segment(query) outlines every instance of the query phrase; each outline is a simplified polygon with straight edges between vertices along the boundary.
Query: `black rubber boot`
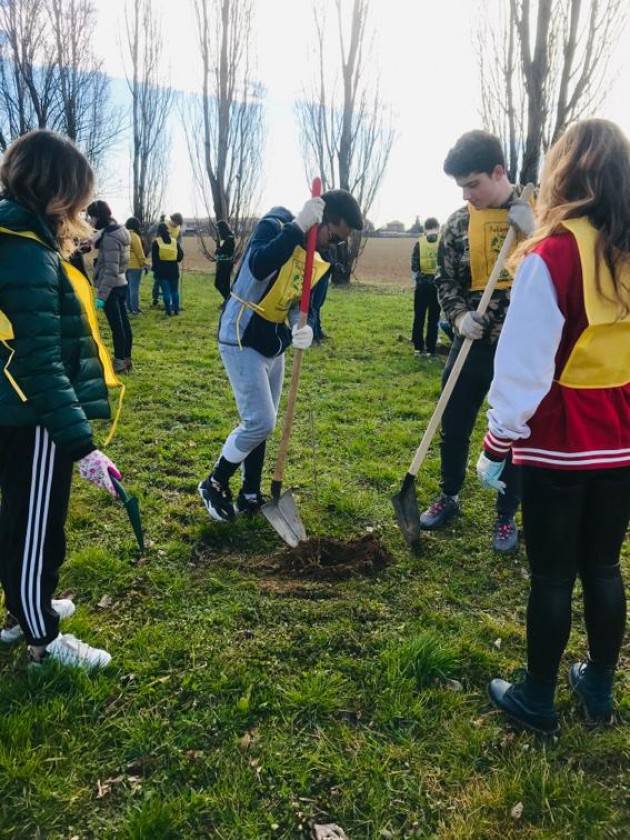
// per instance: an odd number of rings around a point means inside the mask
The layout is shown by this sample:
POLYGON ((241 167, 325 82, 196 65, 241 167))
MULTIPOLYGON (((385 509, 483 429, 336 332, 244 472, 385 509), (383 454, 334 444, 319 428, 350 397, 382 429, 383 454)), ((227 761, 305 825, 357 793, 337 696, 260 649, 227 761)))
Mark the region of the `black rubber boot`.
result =
POLYGON ((513 684, 498 678, 491 680, 488 686, 488 694, 492 703, 513 721, 530 730, 548 736, 557 734, 559 730, 558 718, 554 705, 555 681, 544 681, 533 678, 530 674, 526 674, 525 679, 521 682, 513 684))
POLYGON ((580 662, 574 664, 569 671, 569 685, 579 699, 584 710, 587 723, 594 726, 601 725, 610 725, 614 722, 612 689, 615 671, 614 669, 601 667, 591 662, 580 662))

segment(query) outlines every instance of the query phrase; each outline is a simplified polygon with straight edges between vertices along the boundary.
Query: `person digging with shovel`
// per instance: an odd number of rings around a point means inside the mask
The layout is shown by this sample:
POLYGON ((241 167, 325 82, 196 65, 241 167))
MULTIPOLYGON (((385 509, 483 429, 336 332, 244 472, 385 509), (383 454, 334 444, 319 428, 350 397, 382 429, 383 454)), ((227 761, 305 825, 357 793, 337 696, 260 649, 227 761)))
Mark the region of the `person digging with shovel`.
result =
POLYGON ((307 349, 313 341, 313 325, 298 326, 300 296, 304 271, 306 233, 317 225, 317 245, 311 285, 316 286, 331 268, 325 257, 331 245, 345 241, 353 230, 362 230, 362 215, 357 201, 345 190, 331 190, 319 197, 308 199, 296 217, 284 207, 275 207, 261 219, 250 238, 221 316, 219 327, 219 350, 236 402, 241 421, 226 439, 219 458, 209 476, 198 485, 198 492, 212 520, 230 522, 237 513, 253 514, 262 507, 261 481, 267 440, 275 428, 284 375, 284 353, 290 347, 307 349), (242 485, 235 505, 228 482, 240 466, 242 470, 242 485))
MULTIPOLYGON (((466 337, 474 341, 442 418, 441 454, 441 495, 420 517, 420 526, 428 531, 443 528, 460 510, 459 494, 464 481, 468 459, 470 438, 477 416, 490 386, 497 343, 508 307, 512 278, 506 271, 502 274, 483 318, 475 313, 510 225, 514 225, 523 235, 528 235, 534 225, 533 214, 528 203, 521 200, 507 176, 501 142, 485 131, 472 131, 461 136, 444 161, 444 170, 462 189, 467 204, 449 217, 442 233, 438 260, 439 266, 435 281, 441 306, 455 331, 455 338, 442 377, 443 388, 466 337)), ((508 459, 504 473, 505 488, 498 494, 492 544, 498 552, 514 551, 518 545, 518 533, 514 519, 520 500, 519 472, 508 459)))

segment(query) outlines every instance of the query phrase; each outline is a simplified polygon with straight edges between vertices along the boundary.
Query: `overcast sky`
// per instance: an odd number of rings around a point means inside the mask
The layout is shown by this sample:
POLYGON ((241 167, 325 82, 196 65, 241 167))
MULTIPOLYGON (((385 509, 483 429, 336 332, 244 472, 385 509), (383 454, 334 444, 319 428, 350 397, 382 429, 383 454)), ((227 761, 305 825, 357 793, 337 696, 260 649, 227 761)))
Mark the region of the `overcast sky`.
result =
MULTIPOLYGON (((371 22, 376 34, 371 63, 379 75, 384 98, 393 110, 397 136, 383 184, 370 216, 378 225, 397 218, 409 225, 416 216, 436 215, 442 220, 461 203, 460 192, 441 171, 445 154, 461 133, 480 126, 478 71, 474 40, 480 0, 372 0, 371 22)), ((259 77, 265 88, 266 136, 262 170, 260 211, 279 203, 297 211, 307 191, 293 106, 312 70, 312 0, 255 0, 256 12, 255 48, 259 77)), ((167 35, 167 60, 173 85, 182 90, 196 90, 199 78, 196 34, 188 0, 152 0, 157 12, 162 11, 167 35)), ((101 0, 95 50, 105 58, 107 72, 114 78, 123 77, 119 30, 124 21, 125 0, 101 0)), ((183 134, 176 126, 165 209, 191 215, 194 210, 192 184, 183 134)), ((630 134, 630 64, 628 60, 628 28, 613 63, 617 78, 598 115, 615 120, 630 134)), ((108 182, 115 211, 121 218, 129 213, 128 150, 123 143, 112 169, 118 174, 108 182)), ((334 0, 319 0, 319 5, 334 11, 334 0)))

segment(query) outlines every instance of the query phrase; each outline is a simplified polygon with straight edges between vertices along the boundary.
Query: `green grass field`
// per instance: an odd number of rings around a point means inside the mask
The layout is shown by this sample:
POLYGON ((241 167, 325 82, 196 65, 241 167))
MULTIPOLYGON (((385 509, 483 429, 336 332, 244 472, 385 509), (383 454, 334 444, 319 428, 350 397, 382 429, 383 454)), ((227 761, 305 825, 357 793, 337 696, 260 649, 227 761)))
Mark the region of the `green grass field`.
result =
MULTIPOLYGON (((216 348, 217 296, 206 275, 186 276, 183 314, 172 320, 149 308, 145 281, 145 314, 135 320, 135 362, 119 432, 108 451, 141 499, 149 548, 139 559, 123 512, 95 489, 76 480, 69 521, 69 554, 59 589, 75 596, 78 612, 63 628, 108 649, 115 657, 109 671, 92 677, 70 671, 27 669, 24 647, 0 650, 0 837, 5 838, 130 838, 148 840, 207 837, 234 840, 309 837, 311 823, 337 822, 353 840, 389 838, 511 838, 579 840, 629 837, 630 743, 628 726, 595 733, 587 731, 562 679, 558 697, 563 732, 553 744, 510 731, 486 701, 485 684, 492 675, 509 675, 523 664, 525 602, 528 584, 524 552, 506 560, 488 550, 494 499, 477 487, 471 467, 461 517, 446 533, 425 537, 421 556, 410 555, 395 525, 389 499, 403 475, 438 395, 441 362, 414 358, 408 343, 397 340, 410 328, 411 293, 363 289, 332 290, 323 315, 331 340, 307 353, 286 483, 298 489, 300 508, 309 534, 351 538, 376 530, 396 562, 378 576, 328 582, 272 575, 261 561, 282 545, 264 519, 245 520, 228 529, 209 521, 195 489, 237 416, 216 348)), ((419 501, 428 502, 437 490, 437 458, 434 450, 419 481, 419 501)), ((617 693, 622 717, 630 712, 627 646, 617 693)), ((585 649, 576 591, 576 621, 565 666, 585 649)), ((481 418, 473 449, 476 453, 482 434, 481 418)))

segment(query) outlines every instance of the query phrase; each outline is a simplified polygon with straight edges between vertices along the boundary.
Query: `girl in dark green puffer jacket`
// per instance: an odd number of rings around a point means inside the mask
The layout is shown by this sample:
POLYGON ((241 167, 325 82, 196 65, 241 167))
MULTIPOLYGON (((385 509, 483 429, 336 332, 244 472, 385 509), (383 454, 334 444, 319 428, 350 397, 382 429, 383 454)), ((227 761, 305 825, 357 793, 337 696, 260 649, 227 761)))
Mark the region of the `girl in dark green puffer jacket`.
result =
POLYGON ((89 323, 91 299, 87 296, 83 304, 78 296, 86 291, 80 284, 87 281, 61 258, 73 250, 75 242, 93 233, 79 217, 91 197, 94 177, 88 162, 69 140, 51 132, 38 130, 21 137, 6 150, 0 170, 2 196, 0 207, 0 579, 10 617, 0 637, 6 643, 25 637, 33 660, 38 663, 47 658, 87 668, 104 667, 112 659, 106 651, 93 648, 70 635, 59 634, 59 620, 75 612, 71 600, 53 601, 60 566, 65 557, 65 526, 74 462, 83 477, 115 496, 110 474, 121 477, 114 465, 93 443, 90 420, 110 416, 105 380, 104 351, 89 323))

